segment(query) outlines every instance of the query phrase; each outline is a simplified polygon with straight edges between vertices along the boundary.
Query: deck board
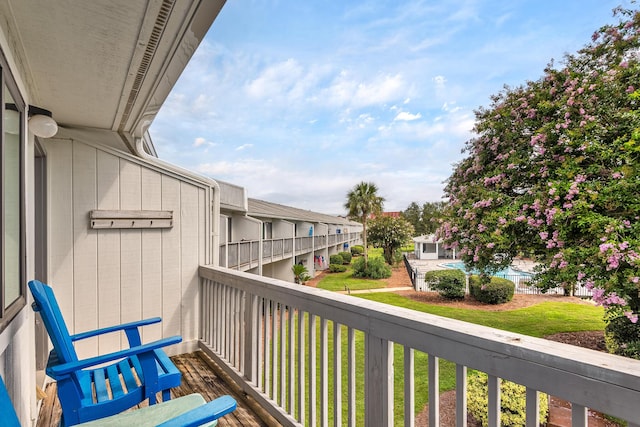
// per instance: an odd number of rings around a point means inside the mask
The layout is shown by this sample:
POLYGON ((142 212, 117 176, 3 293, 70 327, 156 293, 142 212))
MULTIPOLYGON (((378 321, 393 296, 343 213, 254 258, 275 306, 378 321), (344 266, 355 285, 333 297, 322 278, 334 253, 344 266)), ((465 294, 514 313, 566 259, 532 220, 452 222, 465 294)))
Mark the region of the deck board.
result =
MULTIPOLYGON (((199 351, 194 353, 179 355, 171 358, 183 374, 181 385, 171 390, 172 398, 194 393, 200 393, 206 401, 210 401, 217 397, 227 394, 235 398, 238 404, 237 409, 232 413, 221 418, 217 424, 221 427, 260 427, 267 426, 247 404, 243 397, 234 392, 212 369, 206 359, 206 355, 199 351)), ((62 411, 56 393, 56 383, 50 383, 46 389, 46 396, 42 403, 36 427, 58 427, 62 411)))

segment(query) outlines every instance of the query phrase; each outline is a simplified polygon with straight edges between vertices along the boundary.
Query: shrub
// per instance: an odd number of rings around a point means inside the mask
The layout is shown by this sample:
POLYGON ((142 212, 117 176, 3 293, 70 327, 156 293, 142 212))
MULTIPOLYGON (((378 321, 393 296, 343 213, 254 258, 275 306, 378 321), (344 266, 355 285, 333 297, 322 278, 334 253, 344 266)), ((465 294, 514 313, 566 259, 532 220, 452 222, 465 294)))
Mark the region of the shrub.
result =
POLYGON ((488 304, 499 304, 509 302, 513 297, 515 288, 515 284, 511 281, 507 279, 496 277, 491 277, 489 283, 483 283, 480 276, 474 275, 469 278, 469 290, 472 297, 481 302, 488 304))
POLYGON ((625 315, 609 319, 605 329, 605 342, 607 349, 610 353, 616 354, 632 358, 640 359, 640 328, 629 320, 625 315))
POLYGON ((329 267, 329 271, 332 273, 337 273, 344 272, 347 270, 347 266, 346 265, 338 264, 330 264, 329 267))
POLYGON ((340 254, 332 254, 334 255, 330 255, 330 264, 336 264, 341 265, 345 262, 340 254))
MULTIPOLYGON (((500 407, 501 405, 500 425, 508 427, 518 427, 526 425, 526 387, 509 381, 502 380, 500 386, 501 398, 500 407)), ((467 405, 469 413, 484 427, 488 425, 488 415, 487 411, 488 401, 488 395, 487 374, 479 372, 473 372, 468 376, 467 393, 467 405)), ((540 420, 543 425, 546 421, 548 412, 548 399, 547 395, 543 393, 539 393, 539 402, 540 420)))
POLYGON ((462 299, 465 295, 465 274, 460 270, 438 270, 426 272, 424 279, 429 287, 437 291, 443 297, 449 299, 462 299))
POLYGON ((352 255, 354 256, 358 256, 363 254, 364 252, 364 247, 361 245, 354 245, 356 246, 352 246, 350 250, 352 255))
POLYGON ((360 257, 353 262, 353 277, 377 279, 387 278, 391 276, 391 268, 386 264, 382 258, 370 258, 365 269, 365 261, 364 257, 360 257))
POLYGON ((352 256, 351 252, 346 252, 339 252, 338 255, 340 255, 343 259, 343 263, 346 264, 350 264, 351 262, 352 256))

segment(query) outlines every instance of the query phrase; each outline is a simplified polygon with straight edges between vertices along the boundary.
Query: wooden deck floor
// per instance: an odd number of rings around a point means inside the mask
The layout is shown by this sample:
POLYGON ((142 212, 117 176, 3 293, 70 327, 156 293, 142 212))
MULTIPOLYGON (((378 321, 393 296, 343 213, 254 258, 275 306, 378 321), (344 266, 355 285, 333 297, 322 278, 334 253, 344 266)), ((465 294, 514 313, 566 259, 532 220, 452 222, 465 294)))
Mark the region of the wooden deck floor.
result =
MULTIPOLYGON (((192 393, 200 393, 207 402, 221 395, 229 394, 237 400, 238 406, 234 412, 221 418, 218 423, 219 427, 254 426, 268 426, 250 407, 244 397, 237 394, 214 372, 212 362, 206 355, 199 351, 198 352, 172 357, 173 361, 183 374, 181 386, 171 390, 172 398, 192 393)), ((37 427, 58 427, 60 418, 61 410, 57 396, 55 383, 50 383, 46 389, 46 394, 40 410, 37 427)))

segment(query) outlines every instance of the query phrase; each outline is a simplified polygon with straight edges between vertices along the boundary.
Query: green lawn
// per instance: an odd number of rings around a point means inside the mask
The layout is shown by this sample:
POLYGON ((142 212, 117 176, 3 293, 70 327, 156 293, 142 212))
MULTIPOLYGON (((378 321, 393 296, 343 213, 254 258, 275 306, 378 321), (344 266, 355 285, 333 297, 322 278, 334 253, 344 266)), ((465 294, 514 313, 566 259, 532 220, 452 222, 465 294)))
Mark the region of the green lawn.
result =
MULTIPOLYGON (((357 294, 358 297, 406 308, 536 337, 543 337, 553 333, 604 329, 603 309, 589 304, 578 304, 571 302, 545 302, 525 308, 508 311, 492 311, 456 308, 443 305, 428 305, 391 292, 385 293, 357 294)), ((318 286, 325 289, 344 290, 344 285, 352 289, 360 289, 386 286, 385 280, 375 281, 350 278, 350 272, 327 274, 318 286)), ((427 354, 415 351, 415 412, 420 412, 428 400, 428 371, 427 354)), ((394 345, 394 380, 396 425, 402 425, 403 402, 404 364, 402 345, 394 345)), ((362 391, 364 374, 364 335, 356 330, 356 367, 357 410, 359 423, 364 409, 364 396, 362 391)), ((447 361, 440 361, 440 392, 455 389, 455 365, 447 361)), ((347 330, 343 327, 341 348, 342 360, 343 396, 343 422, 347 415, 346 387, 347 381, 347 330)), ((330 424, 333 419, 332 409, 333 395, 333 361, 329 360, 329 378, 330 424)), ((331 322, 329 322, 329 358, 332 359, 334 336, 331 322)), ((319 365, 317 369, 319 376, 319 365)))
POLYGON ((440 305, 428 305, 394 293, 384 293, 372 294, 359 294, 358 297, 397 306, 495 328, 537 337, 542 337, 561 332, 604 330, 603 313, 603 308, 587 304, 578 304, 570 302, 544 302, 530 307, 507 311, 492 311, 457 308, 440 305))

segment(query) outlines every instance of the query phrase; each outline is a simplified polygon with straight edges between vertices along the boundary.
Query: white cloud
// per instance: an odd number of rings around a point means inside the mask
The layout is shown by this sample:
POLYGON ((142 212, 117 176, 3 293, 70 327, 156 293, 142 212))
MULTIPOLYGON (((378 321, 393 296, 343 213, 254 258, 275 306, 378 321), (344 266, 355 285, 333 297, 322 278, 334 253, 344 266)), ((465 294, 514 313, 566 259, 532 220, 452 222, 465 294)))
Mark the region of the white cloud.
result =
POLYGON ((206 144, 206 139, 202 137, 198 137, 194 140, 193 147, 198 147, 203 145, 206 144))
POLYGON ((411 121, 416 120, 421 118, 423 116, 419 113, 415 114, 413 114, 406 112, 399 112, 394 119, 394 121, 411 121))
POLYGON ((249 144, 244 144, 237 147, 236 148, 235 150, 238 151, 242 151, 250 148, 253 147, 253 144, 251 144, 247 143, 249 144))
POLYGON ((440 75, 433 77, 432 81, 435 83, 436 89, 444 89, 445 86, 447 81, 445 77, 441 75, 440 75))

